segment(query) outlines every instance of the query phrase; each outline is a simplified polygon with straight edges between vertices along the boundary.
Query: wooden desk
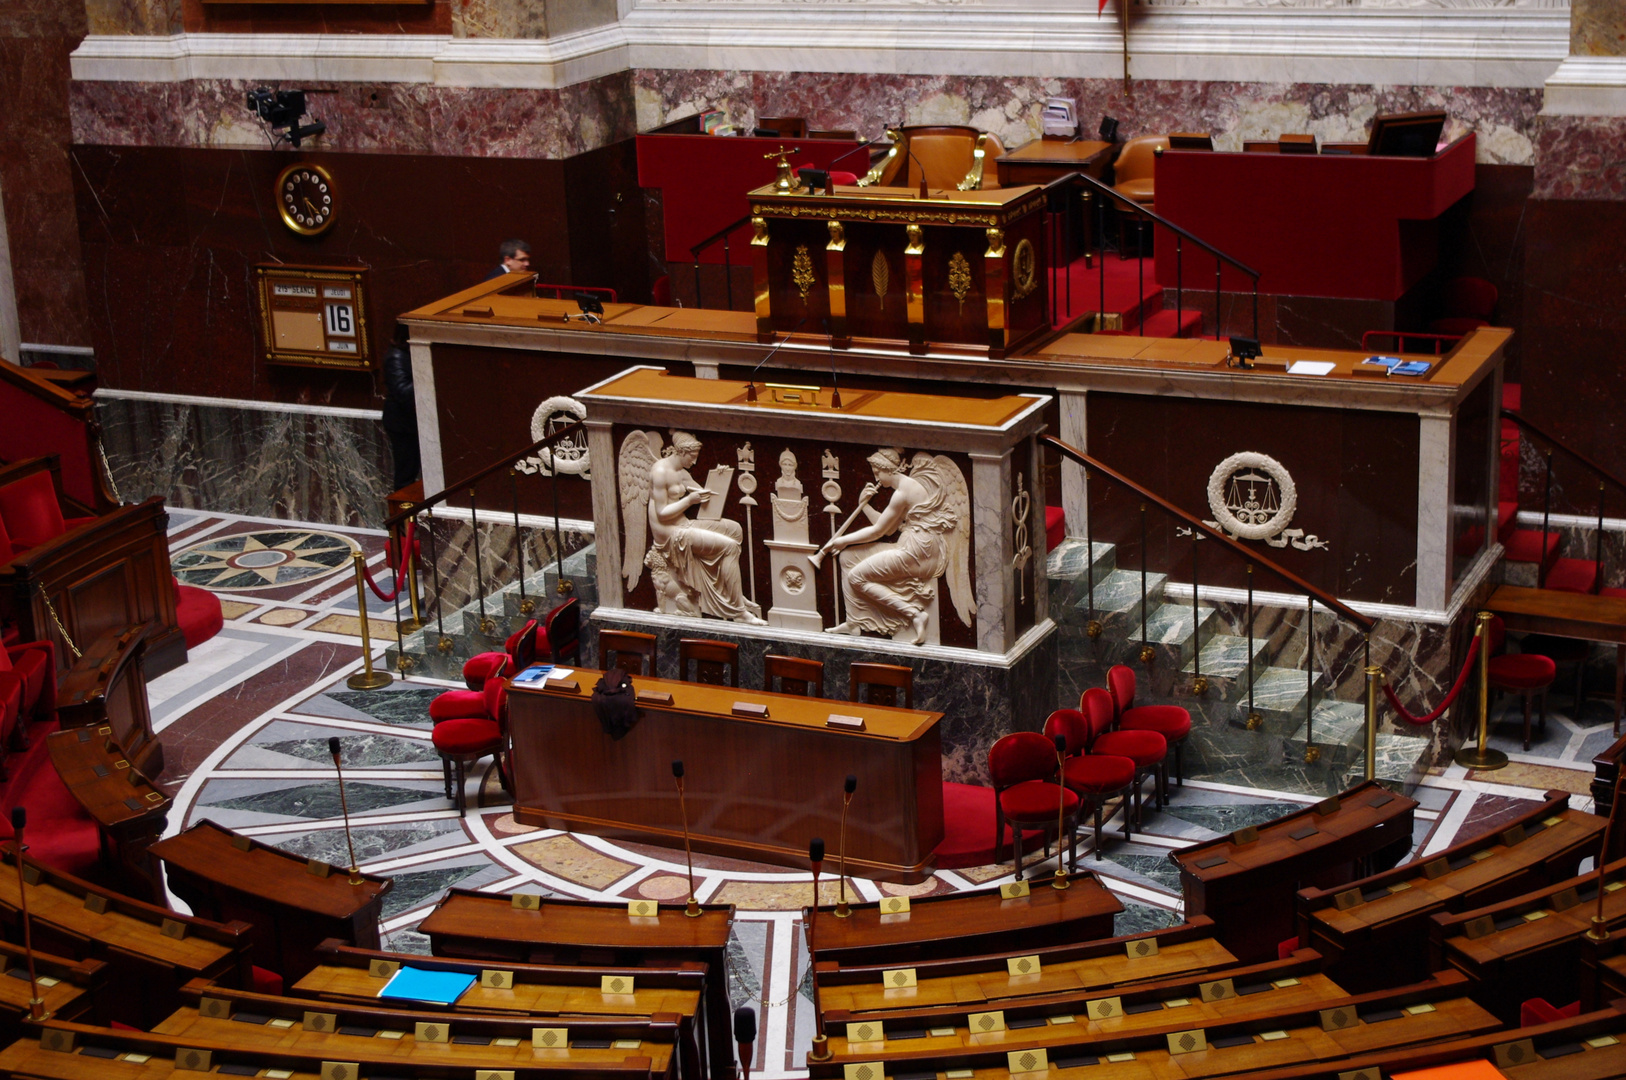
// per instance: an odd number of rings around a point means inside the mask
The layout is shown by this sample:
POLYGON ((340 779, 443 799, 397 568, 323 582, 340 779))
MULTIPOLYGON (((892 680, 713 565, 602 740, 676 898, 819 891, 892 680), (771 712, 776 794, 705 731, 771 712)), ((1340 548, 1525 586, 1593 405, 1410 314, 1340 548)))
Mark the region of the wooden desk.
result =
POLYGON ((642 720, 619 742, 603 734, 588 694, 600 673, 577 668, 578 693, 515 686, 509 697, 515 783, 515 819, 523 823, 681 848, 678 796, 668 764, 677 758, 687 762, 686 798, 695 849, 740 859, 804 867, 811 836, 836 840, 841 814, 841 776, 855 773, 860 784, 848 821, 848 866, 859 876, 912 883, 933 871, 932 851, 943 838, 939 714, 649 678, 635 680, 638 690, 671 693, 671 706, 640 704, 642 720), (840 731, 825 725, 834 712, 865 717, 865 732, 840 731), (735 701, 767 705, 767 719, 742 718, 730 714, 735 701))
POLYGON ((1485 607, 1502 618, 1507 629, 1516 632, 1532 632, 1616 645, 1614 713, 1614 734, 1620 735, 1624 691, 1626 687, 1626 598, 1501 585, 1495 589, 1485 607))
MULTIPOLYGON (((1622 736, 1593 758, 1595 775, 1590 787, 1597 815, 1607 818, 1611 815, 1614 802, 1615 787, 1619 779, 1621 764, 1626 758, 1626 736, 1622 736)), ((1626 847, 1626 837, 1612 836, 1611 850, 1606 854, 1606 862, 1620 857, 1622 849, 1626 847)))
POLYGON ((58 689, 58 713, 62 729, 104 726, 138 769, 149 776, 161 775, 163 768, 163 748, 152 728, 146 685, 146 655, 152 626, 143 624, 119 627, 97 638, 61 679, 58 689))
MULTIPOLYGON (((26 885, 34 948, 59 956, 102 960, 108 964, 109 1018, 134 1025, 148 1026, 174 1010, 180 985, 195 977, 237 984, 247 981, 247 924, 219 924, 167 910, 102 889, 24 856, 24 870, 31 883, 26 885), (89 896, 107 905, 100 914, 85 905, 89 896), (164 932, 169 923, 183 936, 164 932)), ((6 924, 7 937, 20 940, 20 908, 14 844, 0 845, 0 920, 6 924)))
MULTIPOLYGON (((1116 155, 1115 143, 1083 139, 1063 140, 1041 138, 1029 142, 995 160, 1000 186, 1008 187, 1032 184, 1043 186, 1074 172, 1085 174, 1097 180, 1103 180, 1116 155)), ((1088 256, 1093 247, 1092 228, 1094 218, 1091 193, 1087 192, 1080 198, 1069 190, 1062 204, 1068 223, 1067 236, 1077 244, 1064 255, 1069 261, 1081 250, 1088 256)))
MULTIPOLYGON (((1124 909, 1120 901, 1090 871, 1072 875, 1070 889, 1057 891, 1044 882, 1033 883, 1029 896, 1004 901, 997 889, 915 900, 906 914, 883 915, 880 902, 852 904, 850 918, 836 918, 829 909, 821 907, 816 931, 817 959, 848 964, 884 961, 895 967, 918 960, 962 956, 995 950, 1006 951, 1094 940, 1112 935, 1114 916, 1124 909)), ((803 908, 804 926, 810 913, 803 908)))
POLYGON ((1169 853, 1180 870, 1187 915, 1206 914, 1215 920, 1217 938, 1246 962, 1273 956, 1277 943, 1294 935, 1293 893, 1305 884, 1328 885, 1361 876, 1367 860, 1390 846, 1410 845, 1416 801, 1388 791, 1375 781, 1367 781, 1341 795, 1258 827, 1254 839, 1240 844, 1236 833, 1169 853))
MULTIPOLYGON (((554 963, 624 965, 674 964, 688 961, 706 964, 703 1025, 712 1078, 732 1077, 734 1066, 730 1039, 731 1011, 726 982, 727 949, 734 916, 733 905, 705 905, 699 918, 687 918, 680 907, 664 906, 658 918, 629 918, 625 906, 545 899, 538 910, 515 909, 509 897, 453 888, 417 929, 430 937, 432 951, 438 956, 554 963)), ((605 740, 595 721, 593 736, 605 740)))
POLYGON ((334 938, 359 947, 376 949, 379 945, 378 925, 383 897, 394 885, 393 878, 362 875, 361 884, 351 885, 349 871, 297 856, 236 833, 207 819, 153 846, 152 851, 166 868, 169 887, 198 915, 221 922, 240 920, 253 925, 252 946, 256 963, 281 974, 288 985, 298 980, 314 965, 313 949, 325 939, 334 938), (313 866, 326 872, 319 874, 309 872, 313 866))
POLYGON ((1568 793, 1549 792, 1547 800, 1496 832, 1465 841, 1424 860, 1413 861, 1344 886, 1298 892, 1299 941, 1327 956, 1327 971, 1357 991, 1425 977, 1430 915, 1479 907, 1572 877, 1582 858, 1596 855, 1605 820, 1567 807, 1568 793))
MULTIPOLYGON (((48 1016, 88 1023, 101 1023, 106 1021, 108 964, 94 959, 77 960, 49 955, 36 950, 32 957, 48 1016)), ((0 1045, 22 1036, 28 1021, 31 990, 27 975, 26 953, 20 945, 0 941, 0 1021, 0 1045)))
POLYGON ((114 739, 111 726, 69 728, 51 733, 45 741, 51 762, 67 789, 97 824, 104 859, 111 848, 117 864, 148 899, 160 902, 164 899, 149 853, 150 845, 162 834, 171 802, 129 759, 114 739))

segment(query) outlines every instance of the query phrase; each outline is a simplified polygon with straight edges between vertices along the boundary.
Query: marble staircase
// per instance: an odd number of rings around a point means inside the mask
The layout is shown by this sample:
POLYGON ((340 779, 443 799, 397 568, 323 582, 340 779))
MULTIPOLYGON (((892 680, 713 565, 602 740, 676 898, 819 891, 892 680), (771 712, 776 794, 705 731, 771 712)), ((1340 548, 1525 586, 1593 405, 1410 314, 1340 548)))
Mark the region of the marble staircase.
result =
MULTIPOLYGON (((1334 793, 1364 776, 1364 710, 1360 685, 1334 686, 1319 668, 1313 679, 1306 671, 1302 614, 1257 609, 1255 627, 1269 627, 1251 640, 1224 609, 1166 596, 1167 576, 1153 572, 1142 571, 1117 566, 1115 546, 1069 539, 1049 554, 1050 611, 1061 632, 1058 698, 1063 705, 1073 705, 1086 687, 1105 685, 1107 669, 1120 662, 1134 667, 1138 680, 1137 704, 1174 703, 1191 710, 1195 727, 1184 756, 1187 778, 1316 793, 1334 793), (1250 683, 1256 724, 1248 724, 1250 683), (1092 619, 1101 629, 1095 638, 1088 633, 1092 619), (1307 745, 1315 747, 1314 761, 1305 761, 1307 745), (1143 647, 1151 650, 1150 663, 1141 662, 1143 647)), ((1410 735, 1379 731, 1378 776, 1398 787, 1413 788, 1428 763, 1429 740, 1410 735)))

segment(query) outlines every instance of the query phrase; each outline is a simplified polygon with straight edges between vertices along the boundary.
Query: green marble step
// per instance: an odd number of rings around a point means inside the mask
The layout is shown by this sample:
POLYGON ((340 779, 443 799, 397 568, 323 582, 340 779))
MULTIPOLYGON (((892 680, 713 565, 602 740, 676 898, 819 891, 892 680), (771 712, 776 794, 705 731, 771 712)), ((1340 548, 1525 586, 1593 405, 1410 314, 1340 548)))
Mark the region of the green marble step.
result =
MULTIPOLYGON (((1153 609, 1147 621, 1146 634, 1148 642, 1167 655, 1167 663, 1178 669, 1192 660, 1200 645, 1214 636, 1217 621, 1215 609, 1199 606, 1195 613, 1189 605, 1165 603, 1153 609)), ((1130 641, 1139 643, 1139 627, 1130 627, 1130 641)))
POLYGON ((1093 548, 1093 568, 1086 574, 1086 555, 1089 547, 1084 540, 1069 538, 1047 554, 1047 577, 1052 617, 1063 624, 1088 618, 1083 612, 1075 610, 1075 606, 1085 595, 1090 581, 1102 582, 1115 570, 1115 544, 1096 543, 1093 548))
MULTIPOLYGON (((1142 584, 1140 572, 1118 569, 1096 584, 1094 592, 1095 617, 1102 623, 1107 633, 1125 640, 1138 640, 1141 634, 1142 584)), ((1161 603, 1162 587, 1168 575, 1148 571, 1145 577, 1147 602, 1153 609, 1161 603)), ((1082 596, 1073 607, 1073 621, 1087 621, 1089 614, 1088 596, 1082 596)))
MULTIPOLYGON (((1276 667, 1272 666, 1257 675, 1253 685, 1253 697, 1254 709, 1261 714, 1267 727, 1285 734, 1293 729, 1293 724, 1303 724, 1306 697, 1308 692, 1306 673, 1301 669, 1276 667)), ((1234 688, 1234 703, 1240 716, 1247 712, 1248 688, 1246 680, 1239 680, 1234 688)), ((1318 674, 1316 679, 1317 709, 1321 707, 1320 695, 1325 691, 1325 680, 1318 674)))

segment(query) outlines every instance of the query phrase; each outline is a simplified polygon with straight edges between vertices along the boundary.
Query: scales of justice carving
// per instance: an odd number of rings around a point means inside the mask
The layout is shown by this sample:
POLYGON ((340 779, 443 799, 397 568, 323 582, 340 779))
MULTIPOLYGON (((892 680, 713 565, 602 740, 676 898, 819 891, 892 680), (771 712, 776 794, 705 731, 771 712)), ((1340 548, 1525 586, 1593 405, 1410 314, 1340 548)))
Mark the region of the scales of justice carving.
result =
MULTIPOLYGON (((536 454, 515 462, 515 470, 529 475, 569 475, 590 480, 590 460, 585 433, 579 432, 574 437, 541 449, 536 454)), ((533 441, 539 441, 586 417, 585 405, 568 396, 554 396, 544 400, 533 413, 530 428, 533 441)))
POLYGON ((1286 468, 1274 458, 1258 452, 1241 452, 1231 455, 1218 464, 1210 476, 1206 493, 1210 509, 1217 519, 1203 522, 1238 539, 1263 540, 1270 546, 1283 549, 1290 544, 1300 550, 1326 549, 1330 545, 1313 534, 1306 534, 1302 528, 1287 529, 1297 508, 1296 486, 1286 468))
POLYGON ((940 643, 938 578, 946 578, 953 610, 966 627, 973 626, 975 599, 970 578, 971 499, 963 472, 949 457, 919 452, 906 462, 903 450, 882 447, 868 458, 876 479, 864 487, 857 506, 838 529, 833 526, 840 509, 839 459, 827 449, 821 457, 822 494, 834 535, 821 547, 809 539, 810 501, 797 474, 798 458, 787 448, 778 457, 779 472, 769 494, 772 534, 761 541, 769 552, 772 601, 765 620, 757 603, 745 593, 741 556, 753 567, 750 511, 756 504, 755 452, 748 443, 736 448, 746 525, 720 517, 736 469, 722 465, 712 468, 703 486, 690 476, 702 444, 687 432, 672 431, 672 445, 663 450, 659 432, 632 431, 623 441, 618 458, 619 494, 626 534, 622 572, 628 591, 636 587, 647 565, 656 591, 656 610, 666 614, 713 617, 752 624, 855 635, 873 633, 920 645, 940 643), (827 629, 817 604, 816 576, 830 552, 840 552, 832 568, 837 583, 837 624, 827 629), (885 487, 893 494, 880 512, 869 503, 885 487), (849 532, 861 513, 871 524, 849 532))

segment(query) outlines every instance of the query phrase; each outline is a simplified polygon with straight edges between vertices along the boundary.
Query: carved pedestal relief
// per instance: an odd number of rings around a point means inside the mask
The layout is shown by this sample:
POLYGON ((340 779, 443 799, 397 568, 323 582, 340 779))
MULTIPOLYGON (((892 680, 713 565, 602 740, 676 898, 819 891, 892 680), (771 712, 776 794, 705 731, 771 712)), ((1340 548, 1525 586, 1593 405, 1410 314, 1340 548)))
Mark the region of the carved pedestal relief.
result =
POLYGON ((781 474, 774 484, 774 493, 771 499, 773 538, 765 541, 770 553, 773 605, 768 614, 769 625, 809 630, 822 630, 823 621, 818 611, 813 568, 807 559, 818 549, 809 540, 809 500, 803 493, 803 484, 796 478, 797 458, 787 448, 779 457, 781 474))

